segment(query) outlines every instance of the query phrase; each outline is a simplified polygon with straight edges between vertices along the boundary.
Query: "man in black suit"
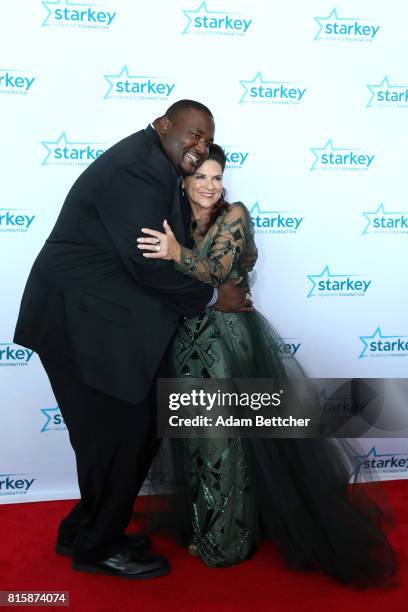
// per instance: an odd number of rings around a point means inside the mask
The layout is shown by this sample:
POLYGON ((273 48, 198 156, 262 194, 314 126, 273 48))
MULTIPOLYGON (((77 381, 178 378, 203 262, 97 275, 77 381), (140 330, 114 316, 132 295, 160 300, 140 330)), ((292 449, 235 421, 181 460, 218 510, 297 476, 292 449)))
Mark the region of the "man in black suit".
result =
POLYGON ((73 556, 73 566, 75 570, 138 578, 158 576, 170 571, 165 558, 148 555, 144 550, 148 544, 146 536, 125 536, 124 531, 130 520, 134 501, 145 478, 156 449, 154 391, 155 381, 163 366, 164 355, 181 316, 195 316, 210 304, 223 311, 249 310, 244 298, 247 290, 227 281, 214 296, 214 289, 176 271, 171 262, 162 260, 148 261, 136 245, 143 226, 161 231, 164 218, 168 220, 180 243, 187 243, 190 216, 189 204, 180 200, 179 176, 193 172, 205 160, 214 134, 214 119, 208 108, 196 101, 182 100, 173 105, 150 126, 122 140, 107 151, 82 173, 69 192, 53 230, 33 265, 22 300, 14 341, 37 351, 45 368, 68 429, 71 443, 76 455, 81 500, 60 524, 56 552, 73 556))

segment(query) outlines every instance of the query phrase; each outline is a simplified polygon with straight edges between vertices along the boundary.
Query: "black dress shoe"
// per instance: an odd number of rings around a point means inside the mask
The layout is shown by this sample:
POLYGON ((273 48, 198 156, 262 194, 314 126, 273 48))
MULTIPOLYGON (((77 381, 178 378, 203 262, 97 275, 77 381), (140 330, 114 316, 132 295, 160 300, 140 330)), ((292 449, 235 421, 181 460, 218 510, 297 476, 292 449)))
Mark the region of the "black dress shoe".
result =
POLYGON ((72 566, 73 570, 89 573, 95 573, 131 579, 147 579, 161 576, 167 574, 171 568, 169 563, 164 557, 145 554, 132 553, 128 550, 120 552, 105 560, 95 564, 89 564, 73 561, 72 566))
MULTIPOLYGON (((141 532, 137 534, 131 534, 125 535, 123 540, 124 548, 137 552, 143 552, 149 549, 151 545, 151 541, 149 537, 141 532)), ((55 548, 56 553, 65 556, 72 556, 73 552, 73 546, 71 545, 62 543, 57 541, 55 548)))

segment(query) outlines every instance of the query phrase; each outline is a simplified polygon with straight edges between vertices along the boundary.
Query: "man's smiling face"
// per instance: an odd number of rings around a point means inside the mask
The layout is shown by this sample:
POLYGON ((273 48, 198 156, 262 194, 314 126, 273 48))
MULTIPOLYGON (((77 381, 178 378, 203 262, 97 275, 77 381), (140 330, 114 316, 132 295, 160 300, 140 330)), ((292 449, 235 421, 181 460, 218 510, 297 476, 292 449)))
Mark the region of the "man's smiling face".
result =
POLYGON ((207 159, 209 145, 213 142, 215 127, 213 118, 205 112, 190 108, 179 112, 175 120, 171 121, 167 116, 161 118, 159 123, 158 130, 165 153, 177 171, 181 174, 191 174, 207 159))

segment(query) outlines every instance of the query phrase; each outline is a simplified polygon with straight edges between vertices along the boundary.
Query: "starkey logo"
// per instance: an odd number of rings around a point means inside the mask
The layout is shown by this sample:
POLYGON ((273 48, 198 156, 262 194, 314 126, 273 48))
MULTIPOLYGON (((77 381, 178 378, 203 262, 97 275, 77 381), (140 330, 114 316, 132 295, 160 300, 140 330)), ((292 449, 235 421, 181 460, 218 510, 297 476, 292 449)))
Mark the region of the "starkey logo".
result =
POLYGON ((408 472, 408 453, 378 452, 374 445, 366 454, 359 455, 355 455, 355 457, 358 462, 360 470, 366 471, 372 474, 379 473, 399 474, 408 472))
POLYGON ((26 95, 31 92, 31 89, 36 79, 30 72, 21 70, 11 69, 0 69, 0 94, 22 95, 26 95))
POLYGON ((368 400, 365 401, 352 397, 351 393, 328 393, 325 387, 320 391, 319 396, 324 414, 329 416, 344 417, 349 417, 361 414, 369 404, 368 400))
POLYGON ((366 223, 362 234, 404 234, 408 233, 408 211, 386 211, 383 203, 381 203, 377 209, 371 212, 367 211, 362 213, 365 219, 366 223))
POLYGON ((242 169, 250 154, 249 151, 244 151, 239 147, 230 146, 226 145, 222 145, 222 147, 226 156, 226 169, 242 169))
POLYGON ((371 84, 366 86, 371 94, 367 104, 367 108, 373 107, 392 108, 408 108, 408 84, 392 84, 386 75, 379 84, 371 84))
POLYGON ((314 160, 310 168, 311 171, 319 170, 322 171, 367 171, 372 167, 375 159, 375 154, 356 148, 335 147, 330 138, 323 147, 313 147, 310 149, 314 157, 314 160))
POLYGON ((243 92, 239 101, 240 104, 246 103, 255 104, 270 104, 274 105, 278 104, 291 105, 299 104, 303 99, 306 89, 305 87, 294 82, 268 80, 264 80, 261 72, 257 72, 252 79, 244 80, 240 80, 243 92))
POLYGON ((314 40, 351 41, 371 43, 376 37, 380 29, 380 25, 372 20, 358 17, 340 17, 335 7, 327 17, 315 17, 315 21, 318 23, 319 29, 315 36, 314 40))
POLYGON ((152 76, 143 76, 130 74, 128 67, 124 66, 117 74, 108 74, 104 75, 104 79, 108 82, 109 86, 104 96, 104 99, 114 98, 136 100, 144 100, 148 101, 155 100, 167 100, 173 92, 176 84, 175 82, 164 77, 152 76))
POLYGON ((362 275, 348 274, 331 274, 328 264, 323 268, 322 273, 306 275, 311 284, 307 297, 309 298, 317 296, 320 297, 346 297, 365 296, 367 291, 372 286, 373 280, 365 280, 362 275))
POLYGON ((42 25, 44 27, 57 27, 89 29, 108 30, 117 18, 118 12, 105 4, 99 4, 87 2, 77 2, 69 0, 46 0, 41 2, 46 12, 42 25))
POLYGON ((34 351, 9 342, 1 343, 0 341, 0 367, 9 366, 13 367, 18 366, 27 366, 29 363, 34 353, 34 351))
POLYGON ((408 335, 387 335, 382 333, 381 327, 377 327, 373 334, 359 337, 363 347, 359 355, 359 359, 370 357, 380 358, 401 357, 408 357, 408 335))
POLYGON ((281 358, 288 359, 292 357, 297 354, 302 345, 303 344, 297 340, 299 339, 292 337, 282 337, 277 340, 274 339, 272 342, 272 346, 274 350, 278 353, 281 358))
POLYGON ((2 473, 0 476, 0 496, 4 496, 25 495, 29 492, 33 484, 36 480, 36 478, 31 478, 31 475, 24 473, 2 473))
POLYGON ((50 140, 42 141, 42 144, 46 151, 45 155, 42 161, 42 166, 50 165, 69 166, 86 166, 94 161, 104 153, 107 147, 103 143, 87 142, 73 140, 69 140, 65 132, 63 132, 54 140, 50 140))
POLYGON ((32 228, 32 225, 37 216, 27 209, 17 208, 0 208, 0 233, 13 232, 25 233, 32 228))
POLYGON ((251 29, 253 25, 253 18, 241 12, 229 11, 219 9, 215 10, 210 10, 207 6, 207 2, 204 1, 194 5, 196 8, 185 9, 182 11, 186 20, 184 24, 183 34, 230 36, 245 36, 251 29))
POLYGON ((54 431, 64 431, 67 429, 62 415, 58 406, 50 408, 45 408, 41 409, 45 420, 41 429, 41 433, 45 432, 54 431))
POLYGON ((254 227, 255 233, 284 234, 293 234, 298 231, 303 221, 303 216, 302 216, 291 211, 277 211, 266 210, 260 205, 259 201, 255 203, 249 211, 254 227))

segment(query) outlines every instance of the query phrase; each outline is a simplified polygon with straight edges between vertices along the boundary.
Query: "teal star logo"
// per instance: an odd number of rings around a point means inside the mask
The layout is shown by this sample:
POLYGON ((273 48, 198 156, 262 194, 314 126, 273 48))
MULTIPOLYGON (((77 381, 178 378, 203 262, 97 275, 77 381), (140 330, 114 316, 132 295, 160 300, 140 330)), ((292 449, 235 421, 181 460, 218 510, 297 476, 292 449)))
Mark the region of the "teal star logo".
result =
POLYGON ((101 145, 105 143, 95 143, 75 141, 69 141, 67 137, 65 132, 62 132, 60 136, 56 140, 52 141, 42 141, 42 145, 46 148, 47 154, 41 165, 44 166, 49 164, 50 156, 54 155, 56 148, 62 148, 68 146, 86 146, 91 144, 94 145, 101 145))
POLYGON ((381 456, 388 456, 386 457, 393 456, 389 454, 379 455, 378 455, 375 447, 373 446, 368 452, 367 454, 358 455, 354 455, 354 457, 357 463, 351 475, 351 477, 356 476, 358 472, 363 466, 366 461, 372 458, 375 458, 381 456))
POLYGON ((193 29, 190 30, 195 18, 206 15, 225 15, 225 11, 212 11, 208 10, 205 0, 198 7, 197 9, 193 10, 183 10, 183 12, 186 17, 188 21, 182 33, 182 34, 186 34, 191 33, 193 29))
MULTIPOLYGON (((355 469, 352 474, 352 476, 355 475, 358 470, 363 467, 364 463, 373 459, 377 459, 399 457, 408 457, 407 453, 378 453, 374 445, 366 454, 358 455, 353 455, 357 462, 357 465, 355 469)), ((367 466, 366 470, 367 469, 371 469, 371 466, 367 466)))
MULTIPOLYGON (((367 219, 367 224, 362 234, 366 234, 369 233, 368 230, 371 224, 374 217, 386 215, 385 210, 383 203, 381 203, 376 211, 372 212, 363 212, 363 216, 367 219)), ((399 214, 397 213, 386 213, 389 214, 399 214)))
MULTIPOLYGON (((371 41, 377 33, 380 27, 381 26, 370 26, 371 30, 371 38, 367 38, 367 33, 358 29, 362 27, 362 19, 354 17, 339 17, 336 8, 334 8, 327 17, 316 17, 314 18, 318 25, 319 29, 315 36, 314 40, 332 40, 339 36, 339 32, 328 32, 326 26, 330 24, 330 22, 337 22, 346 29, 340 33, 344 41, 345 40, 366 40, 371 41), (350 33, 350 29, 355 24, 354 36, 350 33), (355 22, 352 24, 349 22, 355 22)), ((372 21, 368 19, 363 20, 367 22, 372 21)))
POLYGON ((118 80, 126 79, 139 78, 150 78, 148 77, 139 77, 135 75, 130 75, 129 71, 127 66, 125 65, 119 72, 118 74, 104 75, 104 79, 108 82, 109 88, 105 95, 103 99, 107 99, 113 97, 111 93, 113 89, 116 85, 118 80))
POLYGON ((63 132, 55 141, 42 141, 42 145, 44 146, 47 151, 47 154, 41 165, 43 166, 48 164, 49 157, 54 154, 54 149, 58 146, 65 146, 73 143, 68 141, 66 134, 63 132))
POLYGON ((253 225, 255 228, 255 232, 261 232, 265 231, 269 233, 296 233, 298 230, 303 220, 303 216, 295 216, 294 211, 282 210, 266 210, 261 207, 257 200, 249 211, 253 225))
POLYGON ((395 227, 388 228, 388 233, 408 233, 408 220, 407 211, 402 210, 386 211, 384 206, 385 205, 381 203, 377 209, 372 212, 363 212, 363 216, 367 219, 367 224, 362 233, 365 234, 376 233, 374 229, 371 233, 369 230, 374 220, 379 217, 383 217, 387 216, 389 219, 393 216, 400 218, 400 223, 401 227, 399 232, 395 227))
POLYGON ((358 149, 339 147, 334 147, 331 139, 329 139, 323 147, 313 147, 310 149, 315 157, 315 159, 310 169, 311 171, 319 169, 317 165, 321 158, 321 156, 324 152, 341 151, 349 151, 358 150, 358 149))
POLYGON ((80 7, 88 7, 95 6, 94 4, 86 3, 73 2, 70 0, 47 0, 42 2, 43 5, 47 11, 47 15, 44 20, 41 26, 46 26, 50 25, 49 20, 52 15, 54 11, 51 7, 56 7, 60 6, 73 7, 77 6, 80 7))
POLYGON ((252 80, 241 80, 239 81, 244 90, 244 92, 241 97, 239 101, 240 104, 245 102, 247 94, 250 93, 251 87, 256 86, 258 87, 262 85, 287 85, 291 82, 277 81, 267 81, 263 79, 261 72, 257 72, 255 76, 252 80))
MULTIPOLYGON (((41 409, 41 411, 44 415, 46 417, 46 421, 43 426, 40 432, 44 432, 49 431, 53 428, 51 427, 53 418, 56 415, 60 415, 60 410, 58 406, 56 407, 44 409, 41 409)), ((63 426, 64 422, 61 415, 61 426, 62 424, 63 426)), ((64 427, 60 428, 66 429, 65 425, 64 427)))
POLYGON ((109 88, 103 98, 105 100, 108 98, 113 98, 112 91, 116 86, 118 81, 133 79, 154 79, 158 77, 150 75, 151 76, 136 74, 130 74, 129 70, 127 66, 123 66, 122 70, 119 70, 118 74, 106 74, 102 77, 109 83, 109 88))
MULTIPOLYGON (((367 219, 367 224, 362 234, 375 233, 374 231, 370 232, 369 230, 375 218, 387 216, 389 218, 392 216, 402 217, 407 222, 408 217, 405 217, 406 211, 385 211, 384 203, 381 203, 376 211, 368 212, 363 212, 363 216, 367 219)), ((408 223, 407 228, 405 233, 408 232, 408 223)))
POLYGON ((397 340, 403 338, 407 338, 408 336, 394 335, 383 335, 380 327, 377 327, 373 334, 370 337, 369 335, 365 336, 360 336, 359 339, 363 344, 363 348, 358 358, 361 359, 369 356, 366 354, 371 340, 381 339, 392 340, 397 340))
POLYGON ((307 295, 307 298, 313 297, 319 294, 314 292, 320 280, 326 280, 334 278, 342 279, 361 276, 360 275, 338 274, 332 274, 329 269, 329 265, 326 265, 320 274, 307 275, 307 277, 311 283, 312 286, 307 295))
POLYGON ((371 95, 370 99, 367 104, 367 108, 373 105, 372 104, 372 103, 376 96, 379 90, 385 87, 385 88, 389 88, 390 87, 389 80, 387 76, 385 76, 383 80, 380 84, 381 85, 367 85, 367 87, 370 91, 371 95))
POLYGON ((340 21, 354 21, 357 19, 353 18, 339 18, 337 13, 337 9, 335 7, 331 12, 328 17, 315 17, 315 21, 317 22, 319 26, 319 30, 316 35, 314 39, 315 40, 321 39, 320 38, 320 34, 321 34, 326 23, 330 22, 331 20, 340 21))
POLYGON ((166 82, 166 80, 163 80, 163 82, 155 83, 153 79, 165 79, 165 77, 154 76, 150 75, 131 75, 128 68, 126 65, 116 74, 110 74, 104 75, 104 79, 108 82, 109 87, 103 99, 113 98, 119 82, 125 83, 126 86, 131 85, 131 90, 126 89, 120 93, 124 95, 128 94, 133 95, 140 95, 161 96, 162 99, 167 99, 175 87, 175 83, 166 82), (137 84, 138 79, 141 82, 137 84), (146 83, 142 82, 146 79, 146 83), (146 91, 145 93, 144 87, 146 87, 146 91))
POLYGON ((372 84, 366 86, 370 92, 371 96, 368 102, 366 108, 376 106, 380 104, 384 105, 384 102, 378 101, 378 104, 375 103, 377 96, 380 91, 387 90, 393 90, 394 93, 402 93, 406 92, 405 97, 405 104, 400 101, 396 101, 400 107, 404 107, 408 106, 408 84, 395 85, 397 84, 392 85, 390 84, 388 76, 385 76, 381 83, 378 85, 372 84))

